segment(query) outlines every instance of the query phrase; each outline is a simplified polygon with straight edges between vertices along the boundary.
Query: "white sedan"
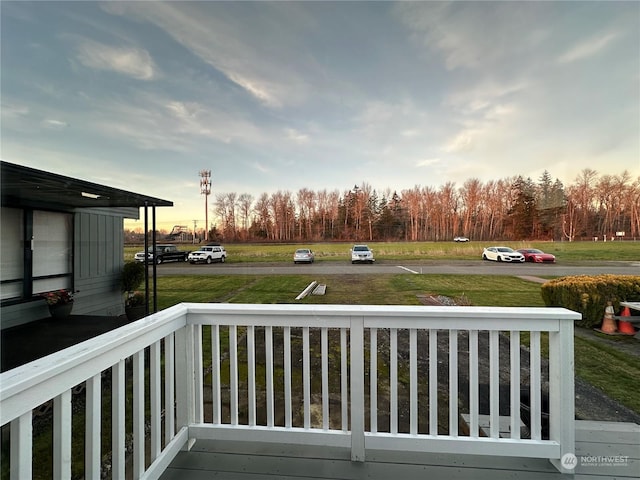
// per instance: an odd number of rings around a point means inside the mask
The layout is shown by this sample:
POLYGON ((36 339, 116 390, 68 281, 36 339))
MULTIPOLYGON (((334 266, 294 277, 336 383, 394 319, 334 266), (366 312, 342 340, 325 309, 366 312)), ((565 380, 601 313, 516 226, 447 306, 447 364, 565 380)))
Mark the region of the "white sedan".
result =
POLYGON ((354 245, 351 251, 351 263, 353 264, 357 262, 366 263, 374 263, 375 259, 372 250, 366 245, 354 245))
POLYGON ((524 255, 508 247, 500 246, 496 246, 494 247, 490 247, 484 248, 482 256, 482 260, 490 260, 500 262, 517 262, 524 263, 525 259, 524 255))

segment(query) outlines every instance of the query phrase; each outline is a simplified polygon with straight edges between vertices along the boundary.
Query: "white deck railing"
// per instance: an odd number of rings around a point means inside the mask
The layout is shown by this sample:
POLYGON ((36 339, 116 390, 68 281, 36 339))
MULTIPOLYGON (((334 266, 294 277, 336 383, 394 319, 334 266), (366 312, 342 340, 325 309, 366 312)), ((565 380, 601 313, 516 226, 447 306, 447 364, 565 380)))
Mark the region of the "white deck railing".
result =
POLYGON ((12 480, 30 478, 40 461, 34 453, 34 410, 47 402, 53 403, 53 477, 70 479, 72 468, 82 470, 86 478, 100 478, 100 468, 110 451, 113 478, 125 478, 125 468, 132 468, 132 478, 158 478, 180 449, 189 448, 196 439, 223 439, 340 446, 350 447, 353 461, 365 461, 367 449, 377 449, 548 458, 562 471, 560 460, 565 453, 574 453, 574 390, 573 321, 581 317, 578 313, 558 308, 437 307, 296 305, 180 304, 144 319, 0 375, 0 419, 4 430, 10 424, 10 471, 12 480), (72 426, 80 422, 72 412, 72 398, 79 385, 84 385, 84 465, 73 459, 72 426), (528 385, 528 429, 529 435, 521 435, 521 385, 528 385), (542 397, 548 392, 548 436, 542 397), (126 467, 125 451, 132 451, 132 467, 126 467), (108 415, 103 410, 104 398, 112 399, 108 415), (101 431, 112 431, 106 441, 101 431), (509 391, 508 402, 499 398, 509 391), (548 348, 548 362, 542 352, 548 348))

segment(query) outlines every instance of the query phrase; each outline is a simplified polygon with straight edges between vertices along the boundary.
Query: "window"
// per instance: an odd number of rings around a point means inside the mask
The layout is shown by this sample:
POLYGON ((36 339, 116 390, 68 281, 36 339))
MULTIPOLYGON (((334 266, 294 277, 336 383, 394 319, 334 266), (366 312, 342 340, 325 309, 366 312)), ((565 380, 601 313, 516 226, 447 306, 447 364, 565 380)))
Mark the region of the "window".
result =
POLYGON ((3 233, 3 237, 0 246, 1 263, 0 264, 0 281, 2 282, 1 295, 1 299, 3 300, 21 297, 23 292, 24 264, 24 255, 23 251, 24 239, 24 215, 22 210, 10 208, 2 207, 0 227, 3 233))
POLYGON ((63 213, 39 211, 34 211, 33 218, 33 261, 32 265, 33 279, 33 293, 35 294, 58 289, 71 288, 72 258, 72 215, 63 213))
POLYGON ((3 234, 1 249, 0 279, 2 284, 1 293, 1 301, 27 299, 34 295, 48 291, 72 287, 73 215, 65 213, 2 207, 1 226, 3 234))

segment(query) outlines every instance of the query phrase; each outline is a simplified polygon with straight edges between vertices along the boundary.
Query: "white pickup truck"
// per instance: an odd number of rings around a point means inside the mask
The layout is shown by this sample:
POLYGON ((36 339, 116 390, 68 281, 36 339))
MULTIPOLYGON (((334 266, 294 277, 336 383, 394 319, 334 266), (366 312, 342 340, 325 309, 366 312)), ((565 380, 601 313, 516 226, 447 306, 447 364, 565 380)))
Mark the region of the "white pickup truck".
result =
POLYGON ((188 261, 192 264, 199 263, 203 263, 210 264, 214 262, 219 262, 224 263, 226 259, 227 254, 223 246, 203 246, 196 251, 190 252, 188 256, 188 261))

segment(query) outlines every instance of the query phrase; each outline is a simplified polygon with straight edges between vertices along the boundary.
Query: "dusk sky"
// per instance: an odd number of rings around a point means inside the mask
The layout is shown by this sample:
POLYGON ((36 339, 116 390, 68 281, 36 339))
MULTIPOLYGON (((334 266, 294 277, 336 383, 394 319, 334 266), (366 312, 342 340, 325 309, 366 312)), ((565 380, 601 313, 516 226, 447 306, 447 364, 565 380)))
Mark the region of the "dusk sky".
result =
POLYGON ((211 207, 216 194, 231 192, 257 195, 284 190, 345 190, 365 182, 380 191, 442 185, 477 178, 484 182, 520 175, 537 181, 544 170, 569 185, 585 167, 606 175, 627 172, 640 178, 640 2, 585 1, 505 2, 92 2, 1 2, 1 157, 6 161, 174 201, 174 207, 158 209, 159 228, 204 222, 204 199, 199 190, 199 170, 212 170, 211 207))

